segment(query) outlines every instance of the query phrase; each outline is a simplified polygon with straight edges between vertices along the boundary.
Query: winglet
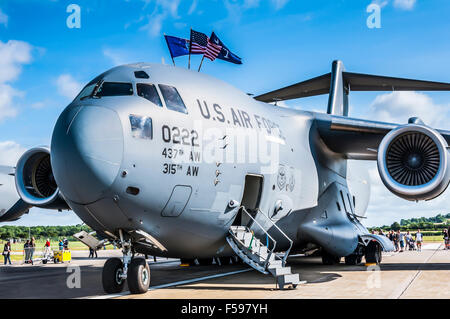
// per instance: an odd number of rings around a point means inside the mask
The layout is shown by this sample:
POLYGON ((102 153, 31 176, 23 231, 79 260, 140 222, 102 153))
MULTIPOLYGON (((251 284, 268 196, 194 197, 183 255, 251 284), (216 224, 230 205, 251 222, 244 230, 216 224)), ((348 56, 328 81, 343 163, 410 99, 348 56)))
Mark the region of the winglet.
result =
POLYGON ((332 64, 331 79, 329 96, 327 113, 333 115, 348 116, 348 97, 349 89, 344 82, 344 78, 343 74, 345 69, 343 63, 339 60, 335 60, 332 64))

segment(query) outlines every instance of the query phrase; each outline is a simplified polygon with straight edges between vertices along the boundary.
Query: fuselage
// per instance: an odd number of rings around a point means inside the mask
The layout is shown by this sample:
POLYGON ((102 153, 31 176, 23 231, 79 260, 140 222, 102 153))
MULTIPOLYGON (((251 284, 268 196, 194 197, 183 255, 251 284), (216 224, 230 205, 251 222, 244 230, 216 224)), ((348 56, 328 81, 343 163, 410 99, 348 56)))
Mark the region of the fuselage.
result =
MULTIPOLYGON (((232 254, 224 239, 231 224, 245 222, 237 219, 241 204, 250 209, 259 209, 251 226, 256 235, 263 235, 260 226, 270 226, 268 219, 278 224, 299 247, 311 243, 322 245, 320 232, 316 233, 308 231, 310 222, 331 230, 328 235, 333 236, 332 226, 352 234, 344 237, 353 242, 357 233, 365 230, 360 224, 347 216, 349 211, 354 214, 357 206, 361 215, 367 206, 368 195, 361 196, 363 202, 356 204, 347 187, 347 160, 324 147, 315 129, 315 113, 283 108, 260 102, 226 83, 203 74, 169 66, 141 64, 117 67, 101 75, 90 84, 95 92, 95 85, 103 81, 103 95, 83 96, 83 92, 63 111, 54 129, 51 148, 51 160, 56 182, 65 199, 76 214, 96 231, 109 237, 118 236, 118 228, 127 231, 142 230, 155 238, 168 250, 164 253, 145 246, 138 248, 142 253, 178 257, 201 257, 232 254), (320 207, 320 200, 330 191, 334 209, 320 207), (316 216, 323 216, 323 209, 336 216, 317 221, 316 216), (230 204, 231 200, 240 204, 235 207, 230 204), (126 84, 115 88, 114 83, 126 84)), ((272 235, 280 240, 278 249, 286 248, 287 244, 274 230, 272 235)), ((363 177, 357 181, 368 183, 363 177)), ((348 249, 354 249, 353 243, 348 249)))

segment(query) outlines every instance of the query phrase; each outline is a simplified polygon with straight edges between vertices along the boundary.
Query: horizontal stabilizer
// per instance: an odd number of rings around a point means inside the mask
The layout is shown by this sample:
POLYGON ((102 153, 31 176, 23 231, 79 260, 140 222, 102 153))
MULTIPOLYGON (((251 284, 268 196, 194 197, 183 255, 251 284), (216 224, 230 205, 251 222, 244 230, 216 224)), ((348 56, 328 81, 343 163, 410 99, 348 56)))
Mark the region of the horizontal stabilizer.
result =
MULTIPOLYGON (((363 74, 347 72, 342 72, 344 84, 344 88, 348 91, 450 91, 450 83, 446 83, 409 79, 363 74)), ((300 98, 325 94, 330 92, 331 76, 331 72, 324 75, 308 80, 286 87, 254 97, 256 100, 264 102, 273 102, 300 98)))

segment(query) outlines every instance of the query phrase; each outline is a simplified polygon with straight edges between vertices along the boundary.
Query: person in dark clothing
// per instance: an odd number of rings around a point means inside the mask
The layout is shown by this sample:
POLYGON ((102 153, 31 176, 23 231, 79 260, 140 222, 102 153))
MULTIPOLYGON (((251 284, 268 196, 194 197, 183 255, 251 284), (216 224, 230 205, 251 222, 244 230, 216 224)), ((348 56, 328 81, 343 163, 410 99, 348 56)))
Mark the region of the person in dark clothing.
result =
POLYGON ((94 258, 94 254, 95 254, 95 258, 98 258, 97 251, 96 249, 89 248, 89 257, 87 258, 94 258))
POLYGON ((12 264, 11 261, 10 257, 11 249, 11 245, 9 241, 5 243, 3 252, 4 260, 4 264, 7 265, 8 260, 10 265, 12 264))
POLYGON ((29 253, 30 255, 29 245, 30 241, 28 240, 27 240, 24 245, 24 261, 25 263, 29 263, 29 253))

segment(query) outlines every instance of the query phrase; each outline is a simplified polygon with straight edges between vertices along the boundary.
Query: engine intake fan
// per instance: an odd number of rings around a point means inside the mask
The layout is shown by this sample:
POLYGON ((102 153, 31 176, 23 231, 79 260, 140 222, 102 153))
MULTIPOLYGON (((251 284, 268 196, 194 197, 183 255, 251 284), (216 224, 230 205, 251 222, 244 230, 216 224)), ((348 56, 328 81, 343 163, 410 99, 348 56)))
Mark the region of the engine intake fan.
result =
POLYGON ((442 194, 450 183, 450 175, 448 167, 448 145, 444 138, 435 130, 424 125, 409 124, 395 129, 386 135, 380 144, 378 151, 378 168, 382 181, 389 190, 398 196, 408 200, 416 201, 432 199, 442 194))
POLYGON ((37 147, 29 150, 22 155, 17 164, 15 176, 16 187, 19 195, 26 203, 34 206, 51 209, 69 209, 69 207, 61 195, 58 187, 53 176, 50 158, 50 150, 46 147, 37 147))

